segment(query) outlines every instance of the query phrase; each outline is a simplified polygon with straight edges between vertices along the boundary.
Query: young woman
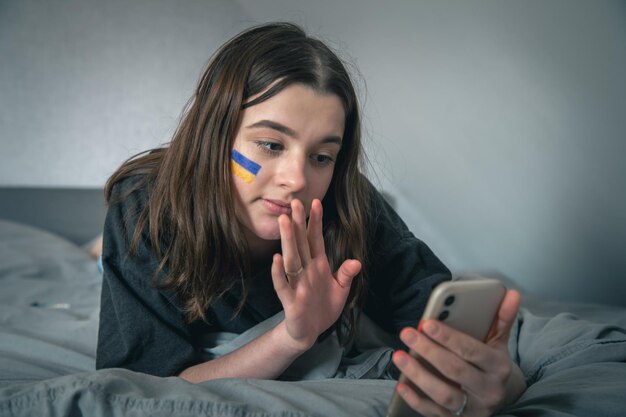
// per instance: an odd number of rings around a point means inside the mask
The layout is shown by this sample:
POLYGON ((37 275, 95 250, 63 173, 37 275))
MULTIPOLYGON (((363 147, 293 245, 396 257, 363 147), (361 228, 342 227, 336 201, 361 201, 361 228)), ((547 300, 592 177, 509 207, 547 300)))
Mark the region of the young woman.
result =
POLYGON ((212 58, 169 146, 138 155, 122 165, 109 180, 105 191, 109 206, 104 233, 103 262, 104 274, 97 360, 97 368, 120 367, 161 376, 177 375, 193 383, 221 377, 279 378, 297 358, 325 338, 336 338, 346 347, 355 336, 358 319, 365 316, 383 330, 400 337, 447 377, 439 379, 400 349, 394 355, 394 363, 413 380, 421 393, 401 384, 398 389, 411 406, 426 415, 452 411, 474 416, 490 414, 522 393, 523 379, 508 355, 506 341, 519 304, 517 294, 511 291, 501 308, 496 336, 485 345, 441 324, 427 323, 422 334, 414 330, 433 286, 449 278, 449 272, 423 242, 419 242, 361 173, 362 155, 358 102, 352 83, 341 61, 328 47, 292 24, 278 23, 249 28, 225 44, 212 58), (207 335, 222 332, 241 334, 283 311, 284 316, 277 324, 233 352, 208 360, 203 355, 207 335))

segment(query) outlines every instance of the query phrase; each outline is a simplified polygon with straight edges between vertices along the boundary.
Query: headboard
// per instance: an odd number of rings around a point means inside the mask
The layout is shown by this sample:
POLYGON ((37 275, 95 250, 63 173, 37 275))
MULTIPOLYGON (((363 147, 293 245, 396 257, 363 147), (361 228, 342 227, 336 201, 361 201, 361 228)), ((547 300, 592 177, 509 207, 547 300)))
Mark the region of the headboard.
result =
POLYGON ((30 225, 53 232, 77 244, 85 244, 97 236, 102 230, 106 213, 106 206, 102 189, 70 188, 7 187, 0 187, 0 219, 3 219, 30 225))

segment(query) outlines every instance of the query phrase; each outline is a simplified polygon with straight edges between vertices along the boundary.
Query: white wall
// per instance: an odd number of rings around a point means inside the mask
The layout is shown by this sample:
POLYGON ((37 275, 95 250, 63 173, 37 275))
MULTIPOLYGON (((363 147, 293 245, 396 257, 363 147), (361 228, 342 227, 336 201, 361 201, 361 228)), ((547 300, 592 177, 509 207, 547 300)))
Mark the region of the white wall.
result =
POLYGON ((338 45, 359 68, 366 83, 366 117, 370 149, 382 186, 397 195, 399 210, 417 235, 430 244, 446 263, 456 271, 491 271, 515 280, 521 287, 553 298, 626 304, 626 125, 626 2, 618 1, 551 0, 547 1, 392 1, 356 0, 307 2, 303 0, 265 1, 239 0, 246 13, 264 19, 284 18, 298 21, 338 45))
POLYGON ((0 2, 0 185, 102 186, 110 174, 127 158, 136 153, 169 141, 184 105, 191 95, 201 72, 209 57, 222 42, 249 24, 240 8, 230 1, 108 0, 27 0, 0 2))
POLYGON ((478 1, 260 0, 177 2, 158 1, 122 2, 75 1, 55 2, 27 0, 0 3, 0 184, 98 186, 130 154, 166 142, 203 66, 212 50, 243 27, 262 21, 285 19, 300 23, 332 44, 361 71, 357 79, 364 100, 367 145, 380 185, 395 194, 401 213, 416 234, 428 242, 453 270, 491 270, 515 280, 522 288, 554 298, 626 304, 626 196, 624 184, 626 169, 626 2, 615 0, 478 1))

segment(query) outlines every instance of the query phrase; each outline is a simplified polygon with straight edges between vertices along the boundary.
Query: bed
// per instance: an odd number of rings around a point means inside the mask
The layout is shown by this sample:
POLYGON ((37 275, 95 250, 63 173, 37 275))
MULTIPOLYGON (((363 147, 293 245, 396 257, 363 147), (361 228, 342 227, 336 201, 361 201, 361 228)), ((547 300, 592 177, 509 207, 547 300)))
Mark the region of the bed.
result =
MULTIPOLYGON (((85 247, 101 230, 106 210, 100 189, 75 189, 0 188, 0 398, 0 416, 237 416, 241 417, 334 416, 383 417, 394 387, 394 381, 362 378, 309 379, 295 382, 239 379, 221 379, 194 385, 175 377, 160 378, 121 369, 95 370, 95 361, 101 277, 95 260, 86 253, 85 247)), ((560 303, 523 294, 523 306, 509 343, 512 358, 518 362, 530 387, 515 404, 501 411, 500 416, 623 416, 626 411, 626 309, 599 305, 560 303)))

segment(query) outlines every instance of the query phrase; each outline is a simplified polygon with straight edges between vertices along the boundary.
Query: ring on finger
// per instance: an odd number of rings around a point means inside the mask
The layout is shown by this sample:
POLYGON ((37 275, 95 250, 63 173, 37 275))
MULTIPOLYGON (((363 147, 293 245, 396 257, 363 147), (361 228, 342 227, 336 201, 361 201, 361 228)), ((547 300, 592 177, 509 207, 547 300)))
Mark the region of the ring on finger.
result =
POLYGON ((293 272, 289 272, 285 271, 285 274, 287 278, 295 278, 303 272, 303 266, 301 265, 299 269, 297 271, 293 272))
POLYGON ((453 415, 457 417, 461 416, 464 412, 467 406, 468 400, 467 392, 466 394, 463 390, 463 401, 461 406, 458 410, 454 411, 451 411, 452 415, 453 415))

